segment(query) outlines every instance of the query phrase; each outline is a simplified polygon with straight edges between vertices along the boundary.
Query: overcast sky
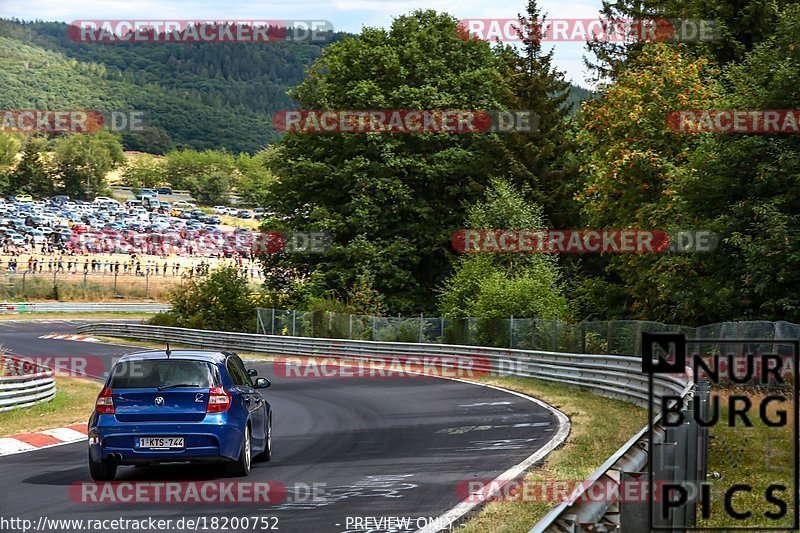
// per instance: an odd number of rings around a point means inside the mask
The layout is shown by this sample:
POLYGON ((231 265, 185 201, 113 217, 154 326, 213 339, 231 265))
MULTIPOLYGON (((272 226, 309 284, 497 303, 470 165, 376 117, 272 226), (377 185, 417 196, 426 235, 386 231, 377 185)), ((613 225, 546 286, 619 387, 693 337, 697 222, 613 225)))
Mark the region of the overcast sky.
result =
MULTIPOLYGON (((524 10, 525 0, 408 0, 296 0, 277 2, 258 0, 64 0, 0 0, 0 17, 7 18, 54 20, 66 22, 85 19, 94 20, 200 19, 209 20, 294 20, 321 19, 330 21, 336 30, 357 33, 364 26, 388 27, 394 17, 421 8, 430 8, 449 13, 460 19, 511 19, 524 10)), ((577 42, 545 43, 555 49, 556 64, 575 83, 588 87, 582 60, 586 46, 577 42)), ((540 0, 540 8, 550 19, 597 19, 600 0, 582 2, 573 0, 540 0)))

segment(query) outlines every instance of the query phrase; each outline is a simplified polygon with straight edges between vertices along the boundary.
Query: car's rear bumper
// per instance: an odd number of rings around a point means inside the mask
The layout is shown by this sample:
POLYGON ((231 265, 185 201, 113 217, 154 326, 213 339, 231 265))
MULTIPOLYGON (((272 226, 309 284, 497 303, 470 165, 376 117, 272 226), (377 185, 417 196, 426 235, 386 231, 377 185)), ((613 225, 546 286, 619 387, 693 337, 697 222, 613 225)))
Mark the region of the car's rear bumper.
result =
POLYGON ((209 422, 191 423, 124 423, 115 420, 111 424, 89 424, 89 450, 92 461, 105 460, 112 456, 118 464, 136 464, 166 462, 202 461, 206 462, 235 460, 239 457, 244 432, 234 425, 209 422), (138 437, 184 437, 184 448, 172 450, 151 450, 137 448, 135 444, 138 437))

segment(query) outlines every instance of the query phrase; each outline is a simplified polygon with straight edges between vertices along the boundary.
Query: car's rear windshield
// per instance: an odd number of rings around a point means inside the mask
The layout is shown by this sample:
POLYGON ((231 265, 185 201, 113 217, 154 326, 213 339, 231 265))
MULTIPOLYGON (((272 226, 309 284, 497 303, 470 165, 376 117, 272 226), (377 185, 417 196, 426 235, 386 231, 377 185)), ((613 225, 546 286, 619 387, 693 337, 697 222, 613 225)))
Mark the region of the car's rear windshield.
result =
POLYGON ((208 388, 215 385, 215 372, 211 364, 201 361, 175 360, 136 360, 121 362, 115 366, 108 387, 112 389, 165 387, 178 385, 185 386, 193 386, 201 388, 208 388))

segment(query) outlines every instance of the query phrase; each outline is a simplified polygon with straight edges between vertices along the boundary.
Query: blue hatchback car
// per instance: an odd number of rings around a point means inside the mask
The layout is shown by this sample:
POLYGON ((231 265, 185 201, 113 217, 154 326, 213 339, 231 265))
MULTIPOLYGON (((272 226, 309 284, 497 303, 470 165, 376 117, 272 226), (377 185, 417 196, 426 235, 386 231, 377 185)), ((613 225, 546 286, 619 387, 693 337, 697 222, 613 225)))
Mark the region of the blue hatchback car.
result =
POLYGON ((128 354, 118 360, 111 371, 96 402, 96 408, 88 422, 90 475, 94 480, 105 481, 114 479, 118 465, 147 465, 176 462, 226 462, 234 475, 248 476, 253 460, 268 461, 271 456, 272 410, 257 389, 269 388, 270 382, 265 378, 257 378, 255 370, 246 370, 241 358, 233 352, 167 350, 128 354))

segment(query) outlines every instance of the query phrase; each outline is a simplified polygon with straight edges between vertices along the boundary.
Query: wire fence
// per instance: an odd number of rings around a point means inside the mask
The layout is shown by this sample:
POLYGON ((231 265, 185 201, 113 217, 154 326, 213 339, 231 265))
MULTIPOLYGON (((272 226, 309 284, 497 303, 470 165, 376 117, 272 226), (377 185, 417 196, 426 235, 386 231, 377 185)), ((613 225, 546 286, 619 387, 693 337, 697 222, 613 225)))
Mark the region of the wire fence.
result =
MULTIPOLYGON (((558 320, 530 318, 481 318, 413 317, 382 317, 319 311, 304 311, 258 308, 257 313, 257 333, 272 335, 397 342, 432 343, 502 347, 572 353, 598 353, 618 355, 641 355, 641 332, 669 332, 686 334, 687 338, 734 339, 766 339, 783 340, 800 338, 800 325, 787 322, 754 321, 721 323, 698 327, 663 324, 658 322, 623 320, 570 323, 558 320)), ((740 344, 725 344, 718 347, 721 353, 743 353, 746 347, 748 352, 774 350, 775 346, 766 343, 744 342, 740 344)))

